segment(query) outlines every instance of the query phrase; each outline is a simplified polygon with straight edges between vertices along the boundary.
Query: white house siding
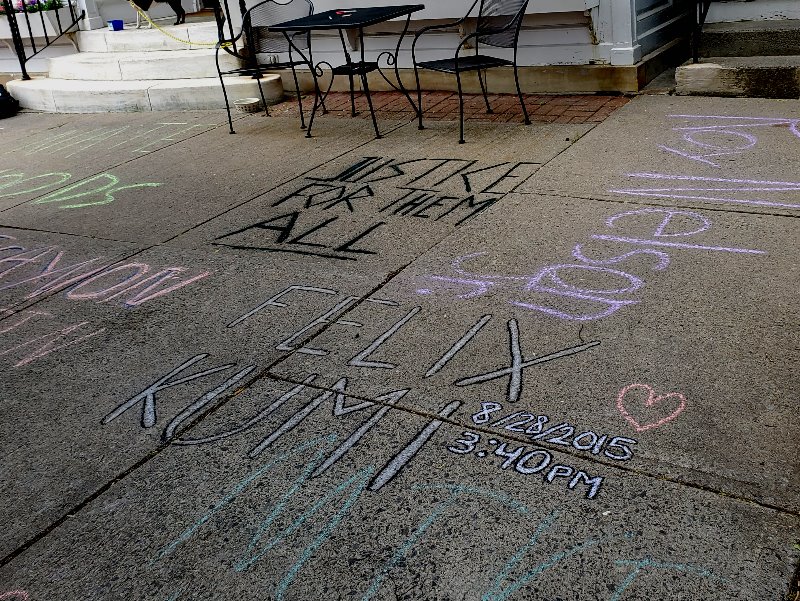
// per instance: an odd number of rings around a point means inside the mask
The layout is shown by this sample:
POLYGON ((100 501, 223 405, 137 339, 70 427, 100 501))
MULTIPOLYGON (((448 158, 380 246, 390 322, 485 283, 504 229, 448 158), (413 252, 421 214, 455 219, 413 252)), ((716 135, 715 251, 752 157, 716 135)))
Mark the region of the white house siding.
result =
MULTIPOLYGON (((593 62, 607 62, 608 57, 599 56, 599 47, 593 43, 589 18, 581 12, 569 12, 544 15, 531 15, 526 17, 520 37, 519 62, 523 65, 589 64, 593 62)), ((417 58, 423 60, 452 57, 454 50, 461 40, 458 29, 453 29, 425 34, 417 45, 417 58)), ((385 51, 394 51, 403 23, 392 22, 369 28, 365 41, 365 50, 368 60, 385 51)), ((315 32, 313 38, 314 61, 326 60, 335 63, 342 62, 342 46, 338 34, 315 32)), ((414 35, 407 35, 403 42, 399 63, 401 67, 411 67, 410 47, 414 35)), ((490 49, 499 56, 511 57, 513 51, 506 49, 490 49)), ((414 20, 410 28, 418 28, 433 21, 414 20)))
POLYGON ((684 0, 635 0, 634 8, 636 17, 636 28, 637 40, 643 56, 662 47, 675 39, 686 35, 693 21, 690 17, 691 3, 684 0))

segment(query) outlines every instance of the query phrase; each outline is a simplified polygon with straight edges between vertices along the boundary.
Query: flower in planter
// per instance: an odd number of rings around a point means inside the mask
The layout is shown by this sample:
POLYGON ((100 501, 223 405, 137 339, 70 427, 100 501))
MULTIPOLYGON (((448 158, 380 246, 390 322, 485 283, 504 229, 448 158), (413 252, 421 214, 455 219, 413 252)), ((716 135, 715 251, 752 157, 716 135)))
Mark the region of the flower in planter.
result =
MULTIPOLYGON (((12 0, 11 5, 15 12, 24 12, 33 13, 41 11, 56 10, 65 6, 62 0, 12 0)), ((5 6, 0 0, 0 15, 6 14, 5 6)))

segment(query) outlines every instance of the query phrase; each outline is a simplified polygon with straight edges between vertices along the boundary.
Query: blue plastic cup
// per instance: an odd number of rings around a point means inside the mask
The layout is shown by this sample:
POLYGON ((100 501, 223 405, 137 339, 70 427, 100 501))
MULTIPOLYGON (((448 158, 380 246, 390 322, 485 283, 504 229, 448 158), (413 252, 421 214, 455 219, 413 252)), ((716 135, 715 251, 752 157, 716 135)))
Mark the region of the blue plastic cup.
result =
POLYGON ((121 20, 111 20, 107 22, 108 26, 109 31, 119 31, 123 29, 123 21, 121 20))

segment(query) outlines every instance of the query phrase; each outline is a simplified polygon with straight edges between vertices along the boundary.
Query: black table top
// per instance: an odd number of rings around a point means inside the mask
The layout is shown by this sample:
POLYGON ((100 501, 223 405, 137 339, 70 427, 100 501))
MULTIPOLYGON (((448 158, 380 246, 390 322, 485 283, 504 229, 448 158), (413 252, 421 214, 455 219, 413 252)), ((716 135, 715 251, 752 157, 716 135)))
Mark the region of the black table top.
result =
POLYGON ((365 8, 335 9, 269 26, 270 31, 295 31, 345 29, 365 27, 410 14, 424 9, 424 4, 415 4, 413 5, 403 5, 365 8))

